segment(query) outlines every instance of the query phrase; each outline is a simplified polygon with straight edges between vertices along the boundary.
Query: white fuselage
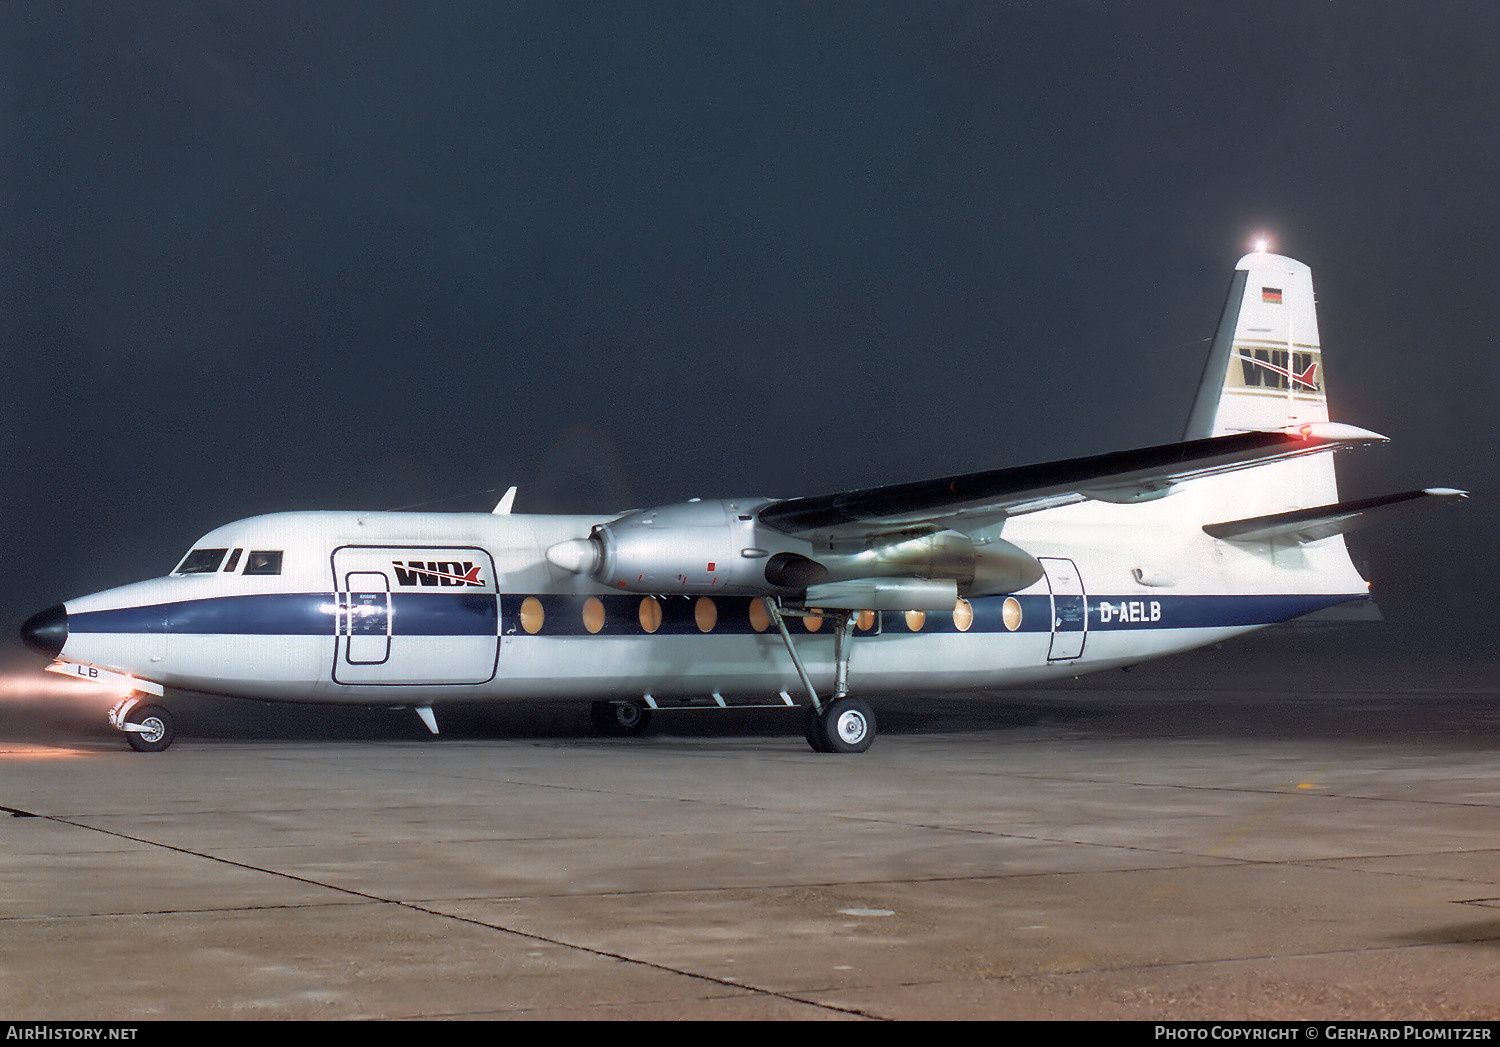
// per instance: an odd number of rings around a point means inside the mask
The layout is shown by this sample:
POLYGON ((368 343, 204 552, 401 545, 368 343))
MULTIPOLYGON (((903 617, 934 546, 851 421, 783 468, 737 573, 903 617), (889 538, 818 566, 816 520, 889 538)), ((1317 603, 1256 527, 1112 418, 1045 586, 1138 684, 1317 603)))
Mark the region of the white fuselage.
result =
MULTIPOLYGON (((216 529, 194 549, 280 551, 280 574, 248 574, 242 565, 140 582, 66 602, 68 633, 60 658, 172 687, 233 696, 300 701, 429 705, 447 701, 722 696, 734 700, 802 690, 782 637, 751 595, 652 595, 614 590, 548 563, 547 549, 588 535, 600 517, 461 513, 303 512, 250 518, 216 529)), ((1301 546, 1216 541, 1202 531, 1203 522, 1278 509, 1276 484, 1258 484, 1249 504, 1236 477, 1197 480, 1170 496, 1142 506, 1086 502, 1023 515, 1004 523, 1004 538, 1039 558, 1047 574, 1024 591, 962 599, 951 613, 886 611, 861 617, 850 647, 849 690, 867 695, 997 687, 1127 665, 1202 645, 1368 594, 1339 537, 1301 546)), ((833 627, 814 615, 786 620, 815 687, 829 688, 835 676, 833 627)))

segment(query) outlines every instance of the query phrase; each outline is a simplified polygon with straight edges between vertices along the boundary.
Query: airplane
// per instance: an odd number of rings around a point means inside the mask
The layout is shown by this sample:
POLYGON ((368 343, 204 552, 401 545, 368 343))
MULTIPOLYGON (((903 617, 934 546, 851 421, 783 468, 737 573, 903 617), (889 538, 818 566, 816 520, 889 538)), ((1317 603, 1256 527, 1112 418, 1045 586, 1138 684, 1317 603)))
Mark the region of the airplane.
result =
POLYGON ((601 735, 635 735, 663 708, 777 705, 802 710, 805 739, 817 753, 865 752, 877 733, 869 697, 1024 685, 1136 664, 1370 596, 1343 543, 1346 530, 1398 510, 1462 498, 1466 492, 1439 487, 1340 502, 1332 453, 1386 441, 1371 431, 1330 420, 1310 267, 1260 248, 1237 263, 1181 441, 1158 446, 816 496, 699 500, 602 515, 514 514, 514 487, 490 513, 298 511, 241 519, 205 534, 167 575, 72 599, 31 616, 19 630, 26 645, 54 660, 48 669, 120 689, 108 719, 137 751, 164 751, 177 734, 166 689, 267 700, 411 707, 436 735, 436 707, 459 701, 585 700, 601 735))

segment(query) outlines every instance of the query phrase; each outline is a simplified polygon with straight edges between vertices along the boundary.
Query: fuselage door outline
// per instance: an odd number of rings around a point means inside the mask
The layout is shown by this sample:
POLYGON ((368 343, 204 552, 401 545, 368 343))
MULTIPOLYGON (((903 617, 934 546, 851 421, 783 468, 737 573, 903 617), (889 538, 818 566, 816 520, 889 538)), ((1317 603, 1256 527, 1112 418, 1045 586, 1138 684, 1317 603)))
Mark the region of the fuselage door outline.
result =
POLYGON ((341 622, 344 644, 344 660, 350 665, 383 665, 390 657, 391 620, 390 581, 385 573, 374 571, 350 571, 345 576, 344 592, 340 594, 342 607, 341 622))
POLYGON ((1048 655, 1048 661, 1071 660, 1081 658, 1087 636, 1088 617, 1086 596, 1080 574, 1074 561, 1066 558, 1039 557, 1049 587, 1051 600, 1051 642, 1048 655))
POLYGON ((500 611, 493 557, 479 546, 380 546, 342 545, 333 550, 332 559, 338 622, 332 676, 336 684, 405 687, 434 686, 470 686, 490 682, 498 672, 500 611))

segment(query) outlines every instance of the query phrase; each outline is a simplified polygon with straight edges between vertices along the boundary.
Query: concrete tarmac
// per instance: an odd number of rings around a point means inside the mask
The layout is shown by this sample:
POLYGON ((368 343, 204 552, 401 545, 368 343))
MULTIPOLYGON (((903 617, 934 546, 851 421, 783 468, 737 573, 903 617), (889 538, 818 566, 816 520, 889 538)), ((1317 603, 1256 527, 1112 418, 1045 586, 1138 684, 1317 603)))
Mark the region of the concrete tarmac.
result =
POLYGON ((816 755, 805 746, 795 713, 662 714, 651 736, 625 741, 592 738, 584 706, 439 712, 447 732, 431 740, 410 712, 308 709, 182 699, 180 740, 167 754, 137 755, 98 723, 102 710, 62 697, 4 702, 0 714, 0 1020, 310 1019, 1493 1019, 1500 1015, 1500 708, 1491 668, 1339 661, 1316 637, 1284 643, 1243 643, 1057 687, 875 703, 881 736, 862 757, 816 755))

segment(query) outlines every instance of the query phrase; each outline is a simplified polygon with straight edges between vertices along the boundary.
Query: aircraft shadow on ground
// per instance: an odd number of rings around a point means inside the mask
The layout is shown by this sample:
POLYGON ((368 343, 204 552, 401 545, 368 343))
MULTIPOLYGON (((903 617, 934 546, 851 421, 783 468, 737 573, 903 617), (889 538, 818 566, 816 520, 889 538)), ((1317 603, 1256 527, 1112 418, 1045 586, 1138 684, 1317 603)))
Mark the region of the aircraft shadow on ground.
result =
MULTIPOLYGON (((1470 660, 1447 669, 1396 659, 1373 660, 1363 644, 1329 644, 1330 635, 1285 633, 1256 642, 1239 641, 1151 663, 1130 672, 1111 671, 1035 687, 900 697, 870 697, 882 737, 995 734, 1002 741, 1023 732, 1073 738, 1289 740, 1424 744, 1482 750, 1500 743, 1500 697, 1489 662, 1470 660)), ((169 691, 166 703, 177 717, 179 744, 202 740, 237 742, 522 740, 593 741, 587 702, 461 703, 436 707, 441 735, 435 740, 410 708, 273 703, 169 691)), ((0 741, 111 747, 125 740, 104 722, 109 700, 60 694, 54 686, 33 696, 20 691, 0 703, 0 741)), ((802 714, 793 708, 665 709, 657 713, 648 735, 659 743, 677 739, 802 739, 802 714)))
MULTIPOLYGON (((179 746, 198 740, 231 741, 412 741, 546 739, 587 741, 598 737, 591 726, 587 702, 542 702, 531 704, 467 703, 436 707, 440 735, 434 739, 412 709, 362 706, 332 707, 168 693, 168 703, 177 720, 179 746)), ((663 740, 680 739, 778 737, 802 739, 802 713, 793 708, 664 708, 656 712, 645 737, 663 740)), ((958 731, 969 732, 1015 729, 1036 723, 1042 711, 1026 703, 968 702, 961 709, 949 698, 941 709, 922 710, 911 700, 876 706, 882 734, 903 735, 958 731)), ((0 740, 64 744, 123 742, 123 737, 104 723, 106 709, 77 703, 31 704, 0 709, 0 740)))
MULTIPOLYGON (((1469 749, 1494 748, 1500 741, 1500 706, 1491 695, 1434 690, 1417 694, 1398 691, 1292 692, 1243 680, 1198 687, 1184 680, 1171 687, 1108 687, 1093 679, 1088 684, 902 698, 871 698, 882 738, 993 735, 998 743, 1020 736, 1131 741, 1151 739, 1280 743, 1301 740, 1325 743, 1416 744, 1469 749)), ((473 740, 596 741, 586 703, 458 704, 436 708, 441 734, 434 739, 410 708, 334 707, 168 693, 168 703, 178 720, 178 746, 201 740, 235 742, 403 742, 473 740)), ((704 739, 802 739, 802 712, 792 708, 664 709, 657 712, 646 735, 657 744, 704 739)), ((69 745, 123 746, 124 738, 105 724, 105 707, 93 703, 55 702, 0 705, 0 741, 69 745)))

